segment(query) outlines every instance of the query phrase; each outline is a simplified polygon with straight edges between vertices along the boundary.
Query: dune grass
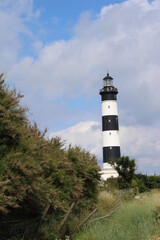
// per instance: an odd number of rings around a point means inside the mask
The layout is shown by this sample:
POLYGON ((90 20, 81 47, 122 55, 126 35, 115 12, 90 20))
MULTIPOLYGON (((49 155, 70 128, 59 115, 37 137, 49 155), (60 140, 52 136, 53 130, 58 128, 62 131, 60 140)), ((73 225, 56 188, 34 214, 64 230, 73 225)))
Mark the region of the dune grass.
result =
MULTIPOLYGON (((118 211, 108 219, 100 222, 95 223, 91 225, 85 230, 80 232, 72 238, 75 240, 149 240, 160 239, 158 236, 159 235, 158 230, 159 229, 156 222, 156 210, 160 205, 160 192, 156 191, 150 193, 142 194, 139 199, 134 199, 130 201, 126 202, 122 202, 122 203, 118 211)), ((106 194, 106 202, 108 196, 111 202, 112 197, 106 194)), ((105 199, 104 192, 102 197, 101 195, 101 199, 105 199)))

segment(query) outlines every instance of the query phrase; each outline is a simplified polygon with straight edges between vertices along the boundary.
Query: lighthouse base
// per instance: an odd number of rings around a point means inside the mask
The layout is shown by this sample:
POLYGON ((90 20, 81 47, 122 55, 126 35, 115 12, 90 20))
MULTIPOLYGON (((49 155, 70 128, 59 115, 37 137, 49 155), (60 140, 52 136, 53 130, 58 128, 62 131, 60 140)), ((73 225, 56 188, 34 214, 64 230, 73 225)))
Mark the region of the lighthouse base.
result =
POLYGON ((119 176, 118 172, 113 168, 115 167, 113 167, 109 164, 108 163, 104 163, 103 166, 103 170, 101 172, 101 177, 103 181, 107 180, 109 178, 114 177, 112 178, 117 178, 119 176))

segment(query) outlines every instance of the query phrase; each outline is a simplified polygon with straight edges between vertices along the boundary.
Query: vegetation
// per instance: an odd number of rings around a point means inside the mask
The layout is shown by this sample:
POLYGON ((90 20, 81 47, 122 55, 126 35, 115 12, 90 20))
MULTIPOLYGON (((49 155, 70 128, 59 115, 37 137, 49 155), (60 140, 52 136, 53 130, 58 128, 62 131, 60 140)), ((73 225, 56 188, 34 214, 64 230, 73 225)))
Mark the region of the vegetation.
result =
POLYGON ((118 180, 119 188, 122 189, 129 189, 131 187, 133 178, 134 178, 135 174, 136 166, 135 161, 134 159, 130 160, 128 156, 123 156, 118 159, 110 162, 114 167, 117 172, 118 172, 119 176, 118 180))
POLYGON ((135 174, 133 184, 134 188, 136 188, 139 190, 137 191, 141 193, 152 190, 153 189, 160 189, 160 176, 152 175, 154 176, 149 176, 139 173, 140 174, 135 174))
MULTIPOLYGON (((158 237, 160 233, 159 230, 159 223, 160 222, 156 221, 157 211, 159 214, 160 198, 160 192, 156 192, 146 193, 142 195, 139 199, 133 199, 130 201, 122 201, 119 210, 113 215, 108 219, 104 219, 91 225, 89 225, 87 229, 75 235, 73 239, 76 240, 108 240, 112 239, 115 240, 125 240, 123 239, 132 240, 154 240, 159 239, 158 237)), ((103 203, 111 200, 110 195, 108 201, 108 195, 103 194, 104 200, 103 198, 103 203)), ((104 204, 100 206, 104 208, 104 204)))
POLYGON ((140 193, 152 190, 153 189, 159 189, 160 187, 160 176, 152 175, 154 176, 148 176, 140 173, 136 173, 136 164, 134 159, 131 159, 127 156, 122 156, 122 157, 116 160, 117 161, 112 161, 110 162, 114 167, 117 171, 119 173, 119 177, 116 179, 110 178, 112 179, 107 179, 105 185, 107 185, 107 187, 106 189, 110 190, 115 188, 122 189, 131 189, 131 188, 135 190, 135 193, 140 193))
POLYGON ((75 147, 70 146, 66 150, 63 143, 59 138, 49 139, 45 138, 46 129, 43 133, 39 130, 36 124, 31 124, 27 117, 27 108, 20 106, 21 94, 17 94, 15 90, 11 90, 6 86, 2 74, 0 77, 0 239, 30 239, 54 239, 57 237, 62 237, 66 234, 69 234, 77 220, 77 216, 81 217, 85 211, 92 209, 96 203, 99 190, 99 183, 100 179, 99 170, 95 156, 77 146, 75 147), (71 206, 74 206, 67 220, 63 221, 71 206))

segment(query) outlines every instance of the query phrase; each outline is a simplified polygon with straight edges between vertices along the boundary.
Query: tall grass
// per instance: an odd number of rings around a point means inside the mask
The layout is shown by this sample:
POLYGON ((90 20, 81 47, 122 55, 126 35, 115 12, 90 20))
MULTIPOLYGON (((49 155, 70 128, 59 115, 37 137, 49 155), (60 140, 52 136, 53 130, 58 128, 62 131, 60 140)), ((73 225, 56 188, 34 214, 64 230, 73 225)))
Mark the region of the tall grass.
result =
POLYGON ((155 234, 156 229, 155 214, 157 206, 160 206, 160 192, 154 192, 150 194, 145 194, 141 195, 140 199, 135 199, 131 201, 127 202, 123 202, 119 210, 112 216, 108 219, 102 222, 98 222, 90 226, 84 231, 81 232, 73 237, 74 240, 147 240, 154 239, 153 237, 155 234))

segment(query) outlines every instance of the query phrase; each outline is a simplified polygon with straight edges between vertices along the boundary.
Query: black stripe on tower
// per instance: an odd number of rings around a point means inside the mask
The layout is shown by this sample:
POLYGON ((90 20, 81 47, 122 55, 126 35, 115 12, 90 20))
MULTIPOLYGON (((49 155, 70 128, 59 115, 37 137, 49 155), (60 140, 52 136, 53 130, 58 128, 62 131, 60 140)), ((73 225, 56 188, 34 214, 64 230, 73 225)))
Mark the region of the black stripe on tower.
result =
POLYGON ((117 100, 118 89, 113 86, 108 86, 106 87, 107 86, 103 87, 100 91, 101 99, 102 101, 109 100, 117 100))
POLYGON ((109 100, 117 100, 117 95, 112 93, 106 93, 108 94, 103 94, 101 95, 101 99, 102 101, 109 100))
POLYGON ((107 163, 109 161, 114 160, 120 158, 120 146, 114 146, 110 147, 103 147, 103 163, 107 163))
POLYGON ((119 130, 118 117, 119 116, 113 115, 109 115, 105 116, 102 116, 102 131, 113 130, 119 130))

